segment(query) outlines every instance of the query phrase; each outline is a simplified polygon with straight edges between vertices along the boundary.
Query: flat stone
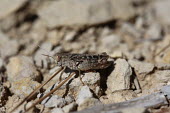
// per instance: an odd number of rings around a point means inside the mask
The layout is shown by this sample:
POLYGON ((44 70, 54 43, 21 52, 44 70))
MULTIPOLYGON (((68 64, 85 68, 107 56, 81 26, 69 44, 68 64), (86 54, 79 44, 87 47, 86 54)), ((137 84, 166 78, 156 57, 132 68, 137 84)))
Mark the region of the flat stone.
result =
POLYGON ((0 19, 1 19, 14 12, 19 9, 19 8, 23 6, 23 4, 27 2, 29 0, 13 0, 12 2, 9 0, 0 0, 0 9, 1 7, 0 14, 0 19))
POLYGON ((34 80, 38 80, 38 82, 41 78, 41 77, 38 71, 37 71, 35 66, 34 65, 32 58, 25 56, 14 56, 16 57, 12 57, 9 59, 9 63, 7 65, 7 73, 8 79, 10 82, 17 81, 24 78, 30 78, 34 80))
POLYGON ((151 72, 151 70, 152 72, 154 68, 154 64, 149 63, 145 62, 141 62, 136 60, 129 60, 128 62, 135 70, 138 74, 145 74, 145 75, 151 72))
MULTIPOLYGON (((81 75, 83 83, 87 85, 91 85, 98 84, 100 80, 100 73, 96 72, 95 73, 93 72, 86 72, 88 73, 84 73, 84 75, 81 75)), ((81 82, 79 77, 77 78, 76 78, 71 82, 70 86, 73 87, 78 86, 82 86, 82 82, 81 82)))
POLYGON ((78 0, 71 0, 67 1, 52 1, 48 4, 45 4, 38 12, 38 14, 40 17, 46 24, 49 28, 52 28, 62 26, 74 26, 94 25, 103 23, 108 22, 115 19, 128 19, 133 16, 135 15, 134 10, 131 4, 131 1, 125 0, 84 0, 86 1, 78 0))
POLYGON ((130 78, 132 74, 132 70, 130 66, 126 60, 122 59, 119 59, 115 61, 116 64, 114 70, 109 76, 107 80, 107 87, 108 87, 107 91, 109 92, 113 92, 117 90, 128 89, 130 89, 130 78))
POLYGON ((51 113, 66 113, 60 108, 55 108, 51 110, 51 113))
POLYGON ((35 63, 38 67, 47 68, 48 68, 49 64, 48 66, 47 58, 49 57, 43 55, 43 54, 48 55, 50 55, 50 52, 52 48, 52 44, 50 43, 43 43, 40 47, 40 48, 35 54, 34 59, 35 63))
POLYGON ((79 106, 81 104, 88 98, 92 98, 93 96, 92 92, 91 92, 89 87, 88 86, 85 86, 81 87, 81 88, 79 92, 77 97, 76 102, 79 106))
POLYGON ((14 55, 18 52, 19 48, 19 42, 18 44, 17 40, 11 39, 10 41, 9 37, 0 31, 0 41, 1 39, 0 44, 0 54, 2 58, 10 57, 10 56, 14 55))
POLYGON ((170 10, 169 8, 170 6, 170 0, 165 0, 161 1, 158 0, 154 2, 153 3, 151 6, 153 11, 154 10, 156 17, 155 16, 156 20, 157 20, 164 25, 170 25, 170 17, 169 19, 170 15, 170 12, 169 14, 170 10))
POLYGON ((68 113, 74 110, 76 110, 77 105, 74 101, 73 103, 71 103, 63 107, 63 109, 64 113, 68 113))

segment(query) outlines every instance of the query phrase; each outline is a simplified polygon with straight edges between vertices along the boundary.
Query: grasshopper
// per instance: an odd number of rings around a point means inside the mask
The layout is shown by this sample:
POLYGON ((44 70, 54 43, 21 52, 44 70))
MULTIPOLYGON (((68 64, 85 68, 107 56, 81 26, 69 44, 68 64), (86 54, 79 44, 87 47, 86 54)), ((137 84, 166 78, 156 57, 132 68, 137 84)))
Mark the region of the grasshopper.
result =
MULTIPOLYGON (((111 58, 107 53, 97 54, 76 54, 62 53, 58 53, 53 57, 48 55, 42 54, 45 56, 53 58, 55 62, 56 66, 60 66, 61 68, 52 75, 49 79, 39 86, 24 99, 15 107, 12 109, 10 113, 14 112, 18 107, 26 101, 30 99, 33 95, 45 85, 60 72, 63 73, 66 68, 70 68, 72 70, 77 70, 79 73, 80 76, 81 71, 87 71, 91 70, 104 69, 108 67, 112 64, 112 61, 108 61, 109 58, 111 58)), ((75 75, 75 72, 74 72, 70 74, 66 79, 59 83, 59 85, 44 96, 42 97, 25 110, 25 112, 29 111, 32 108, 37 104, 42 101, 57 90, 58 89, 74 75, 75 75)), ((80 77, 81 82, 83 83, 81 79, 80 77)))

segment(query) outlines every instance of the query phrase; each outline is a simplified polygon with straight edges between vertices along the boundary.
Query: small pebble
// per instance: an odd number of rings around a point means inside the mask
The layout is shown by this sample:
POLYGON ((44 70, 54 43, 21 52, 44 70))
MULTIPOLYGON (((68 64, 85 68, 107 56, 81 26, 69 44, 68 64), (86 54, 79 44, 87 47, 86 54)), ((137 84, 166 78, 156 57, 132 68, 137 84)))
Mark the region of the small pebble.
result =
POLYGON ((80 105, 88 98, 92 98, 93 96, 92 92, 91 92, 89 87, 88 86, 85 86, 81 87, 81 88, 78 94, 76 101, 77 104, 80 105))
POLYGON ((34 65, 33 61, 31 57, 23 56, 14 56, 16 57, 12 57, 9 59, 9 63, 7 65, 7 73, 8 79, 10 82, 17 81, 21 79, 28 78, 39 81, 41 80, 41 77, 38 71, 37 71, 35 66, 34 65))
POLYGON ((68 113, 74 110, 76 110, 77 105, 74 101, 73 103, 71 103, 63 107, 63 109, 64 113, 68 113))
POLYGON ((130 81, 132 73, 132 70, 130 66, 126 60, 123 59, 119 59, 115 61, 116 64, 114 69, 112 73, 109 76, 107 80, 107 87, 108 87, 107 91, 112 92, 117 91, 115 90, 130 89, 130 81))
MULTIPOLYGON (((88 72, 86 73, 82 73, 85 75, 81 75, 83 83, 89 85, 91 85, 98 84, 100 80, 100 73, 96 72, 88 72)), ((79 77, 74 79, 73 80, 70 85, 71 87, 78 86, 82 86, 82 82, 81 82, 79 77)))
POLYGON ((84 103, 81 103, 78 107, 78 111, 83 110, 83 109, 91 107, 97 105, 101 104, 101 103, 98 99, 92 98, 87 98, 82 102, 84 103))
POLYGON ((138 74, 147 74, 151 72, 151 70, 152 72, 154 68, 154 64, 143 62, 142 62, 135 60, 129 60, 128 62, 135 70, 138 74))
POLYGON ((47 68, 48 68, 48 64, 47 59, 48 57, 41 54, 50 55, 50 52, 52 48, 52 44, 50 43, 43 43, 40 47, 40 48, 35 54, 34 59, 35 63, 38 67, 47 68))
POLYGON ((13 81, 11 85, 12 85, 10 89, 13 93, 17 95, 21 98, 23 98, 27 96, 36 88, 41 84, 35 81, 31 81, 33 80, 29 77, 26 78, 23 78, 16 81, 13 81))
POLYGON ((66 113, 60 108, 55 108, 51 110, 51 113, 66 113))
POLYGON ((65 37, 65 40, 68 41, 72 41, 74 38, 77 32, 73 31, 68 33, 67 33, 65 37))

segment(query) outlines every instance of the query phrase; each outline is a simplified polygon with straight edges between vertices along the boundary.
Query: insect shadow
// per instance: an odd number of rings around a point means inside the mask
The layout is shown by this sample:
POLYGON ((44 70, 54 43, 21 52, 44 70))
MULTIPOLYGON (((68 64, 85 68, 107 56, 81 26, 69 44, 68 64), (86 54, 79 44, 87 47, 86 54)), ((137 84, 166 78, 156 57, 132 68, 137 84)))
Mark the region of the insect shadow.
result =
POLYGON ((108 61, 112 64, 110 66, 104 69, 97 70, 98 73, 99 71, 100 75, 100 87, 103 92, 105 92, 107 88, 107 84, 105 83, 107 83, 107 79, 110 74, 111 74, 115 67, 115 65, 114 61, 108 61))
MULTIPOLYGON (((109 61, 111 65, 108 67, 104 69, 92 70, 87 71, 90 72, 95 72, 93 71, 101 73, 100 74, 100 81, 99 85, 100 83, 100 87, 103 93, 104 92, 105 92, 107 88, 107 84, 105 83, 107 83, 107 79, 110 74, 111 74, 114 69, 115 63, 114 65, 114 61, 109 61)), ((68 68, 66 68, 65 72, 68 73, 70 73, 75 72, 76 74, 76 76, 68 81, 68 83, 66 85, 66 90, 64 96, 63 94, 63 99, 69 92, 69 86, 75 77, 76 78, 80 77, 79 76, 79 74, 77 70, 72 70, 68 68)), ((81 75, 82 74, 88 73, 85 71, 81 71, 81 75)), ((85 83, 84 85, 86 85, 85 83)))

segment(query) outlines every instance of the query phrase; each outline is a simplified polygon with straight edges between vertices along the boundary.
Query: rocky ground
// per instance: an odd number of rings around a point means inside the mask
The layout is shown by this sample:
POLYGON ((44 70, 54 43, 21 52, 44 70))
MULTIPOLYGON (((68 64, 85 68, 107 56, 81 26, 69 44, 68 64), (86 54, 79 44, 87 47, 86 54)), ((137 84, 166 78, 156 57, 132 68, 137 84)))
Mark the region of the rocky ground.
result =
MULTIPOLYGON (((29 112, 56 113, 65 113, 78 111, 95 106, 106 104, 110 104, 117 103, 152 94, 160 91, 162 87, 170 84, 170 17, 170 0, 83 0, 10 0, 0 0, 0 112, 3 113, 10 111, 30 93, 37 87, 51 76, 59 67, 55 66, 54 60, 41 54, 53 56, 57 53, 67 52, 68 53, 85 53, 100 54, 104 52, 114 58, 114 62, 108 68, 91 72, 85 72, 81 73, 83 84, 77 76, 66 82, 63 86, 50 96, 37 105, 29 112)), ((27 107, 34 103, 37 99, 48 92, 59 83, 59 73, 54 79, 49 82, 46 86, 27 102, 23 103, 21 107, 16 110, 17 113, 22 110, 24 105, 27 107)), ((129 109, 139 113, 166 113, 170 112, 170 108, 164 104, 154 107, 147 108, 143 106, 139 108, 132 107, 129 109)), ((71 70, 67 69, 62 76, 62 81, 68 76, 71 70)), ((127 108, 119 110, 119 112, 128 113, 127 108)), ((104 108, 102 112, 113 112, 104 108)))

